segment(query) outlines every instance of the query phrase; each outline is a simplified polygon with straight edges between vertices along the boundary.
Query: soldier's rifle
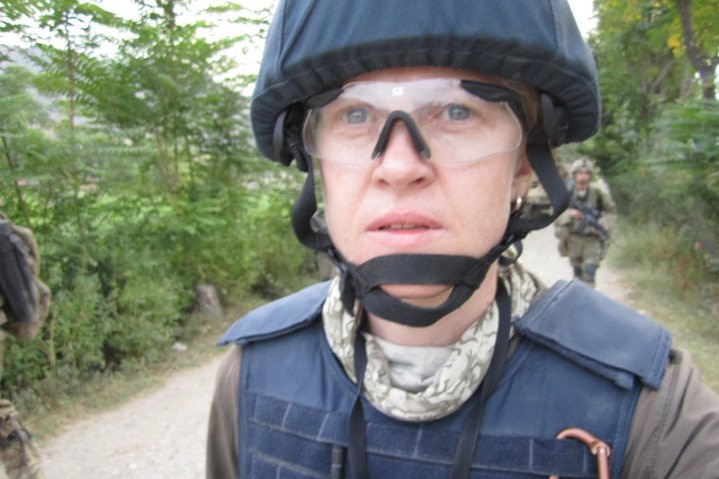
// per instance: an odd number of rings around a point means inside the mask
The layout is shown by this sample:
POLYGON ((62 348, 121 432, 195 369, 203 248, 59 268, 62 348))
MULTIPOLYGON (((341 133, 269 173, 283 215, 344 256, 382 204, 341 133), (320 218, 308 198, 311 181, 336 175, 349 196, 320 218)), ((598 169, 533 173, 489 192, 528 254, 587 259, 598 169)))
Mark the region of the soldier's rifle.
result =
POLYGON ((579 201, 574 198, 570 198, 570 206, 575 209, 579 210, 583 216, 582 220, 578 224, 576 230, 583 233, 587 227, 592 227, 601 239, 606 242, 610 241, 610 236, 608 231, 599 222, 599 218, 601 217, 601 213, 597 211, 585 203, 579 201))

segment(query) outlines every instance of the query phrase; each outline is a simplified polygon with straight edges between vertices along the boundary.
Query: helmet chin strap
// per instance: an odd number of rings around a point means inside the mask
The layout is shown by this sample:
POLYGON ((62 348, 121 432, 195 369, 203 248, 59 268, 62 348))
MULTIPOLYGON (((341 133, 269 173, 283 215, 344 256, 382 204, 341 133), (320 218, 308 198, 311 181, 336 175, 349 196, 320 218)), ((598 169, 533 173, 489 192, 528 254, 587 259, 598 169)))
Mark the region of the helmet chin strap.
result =
POLYGON ((347 311, 353 311, 355 300, 359 300, 365 310, 379 317, 404 325, 414 327, 425 327, 433 324, 465 303, 479 287, 483 281, 489 268, 504 250, 512 244, 500 243, 479 259, 471 257, 455 255, 403 254, 380 256, 359 265, 354 265, 335 257, 341 277, 342 302, 347 311), (382 290, 381 286, 392 284, 431 285, 452 285, 452 291, 444 302, 434 307, 421 307, 407 303, 388 294, 382 290))
MULTIPOLYGON (((327 253, 338 269, 341 280, 342 303, 348 312, 353 312, 356 299, 367 312, 387 320, 412 327, 425 327, 433 324, 465 303, 483 282, 490 267, 512 245, 519 242, 531 231, 548 225, 565 209, 568 202, 568 193, 555 167, 547 137, 542 130, 530 132, 527 151, 530 162, 549 197, 553 208, 551 215, 535 219, 523 218, 520 211, 513 212, 501 241, 480 258, 456 255, 422 254, 403 254, 380 256, 357 266, 346 261, 333 244, 327 232, 313 230, 312 218, 317 211, 313 165, 302 144, 297 123, 285 121, 284 116, 278 120, 277 132, 281 127, 283 134, 275 137, 282 142, 278 147, 287 149, 294 157, 300 170, 307 172, 306 181, 292 208, 292 222, 295 233, 304 246, 327 253), (380 286, 393 284, 426 285, 452 285, 452 290, 445 302, 433 307, 422 307, 407 303, 384 292, 380 286)), ((431 155, 411 118, 400 113, 392 115, 392 122, 388 120, 375 148, 375 157, 380 155, 386 146, 389 130, 396 121, 403 121, 407 126, 417 149, 426 159, 431 155)), ((553 114, 554 106, 543 102, 543 115, 553 114)), ((544 130, 548 129, 545 120, 544 130)))

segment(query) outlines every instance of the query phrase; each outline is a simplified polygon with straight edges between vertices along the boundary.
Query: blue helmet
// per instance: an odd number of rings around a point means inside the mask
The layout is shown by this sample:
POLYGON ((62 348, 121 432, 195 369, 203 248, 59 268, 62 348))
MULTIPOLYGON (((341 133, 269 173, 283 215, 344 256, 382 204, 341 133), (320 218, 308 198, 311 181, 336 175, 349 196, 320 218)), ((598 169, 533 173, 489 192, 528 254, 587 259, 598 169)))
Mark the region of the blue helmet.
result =
POLYGON ((372 71, 403 66, 434 66, 469 70, 527 83, 548 96, 567 113, 565 131, 553 144, 581 141, 597 132, 600 116, 600 102, 595 64, 591 52, 582 37, 566 0, 414 0, 410 2, 397 0, 281 0, 269 33, 251 107, 251 120, 258 148, 266 157, 288 163, 292 158, 279 152, 274 138, 276 124, 282 112, 310 96, 341 85, 353 76, 372 71))

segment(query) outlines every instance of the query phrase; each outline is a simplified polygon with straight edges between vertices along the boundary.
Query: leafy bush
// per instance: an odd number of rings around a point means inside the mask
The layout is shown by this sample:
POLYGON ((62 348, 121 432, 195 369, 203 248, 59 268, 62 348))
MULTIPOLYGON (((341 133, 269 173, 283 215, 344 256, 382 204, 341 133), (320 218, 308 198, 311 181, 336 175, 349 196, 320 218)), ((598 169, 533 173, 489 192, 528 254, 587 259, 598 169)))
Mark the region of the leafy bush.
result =
POLYGON ((247 249, 253 275, 248 285, 253 292, 268 296, 277 296, 295 288, 302 279, 316 271, 312 253, 298 243, 291 226, 290 214, 292 202, 299 189, 297 177, 283 170, 273 175, 264 175, 247 193, 243 216, 240 220, 244 234, 243 247, 247 249))
POLYGON ((108 300, 109 307, 112 313, 108 322, 106 334, 102 342, 104 356, 109 366, 119 366, 125 368, 133 368, 146 362, 159 359, 179 333, 180 318, 186 314, 186 302, 182 296, 189 297, 187 293, 183 294, 182 285, 174 281, 171 273, 161 261, 139 254, 137 259, 144 260, 140 266, 130 271, 123 287, 115 289, 108 300))
MULTIPOLYGON (((48 234, 41 228, 35 230, 43 261, 43 278, 53 292, 51 313, 37 338, 28 342, 9 340, 3 383, 11 391, 31 387, 46 378, 61 378, 69 384, 115 369, 135 369, 160 358, 172 343, 192 329, 193 286, 201 281, 217 285, 226 299, 241 297, 249 292, 275 296, 288 292, 314 273, 313 255, 300 245, 292 232, 289 211, 299 188, 298 177, 288 172, 271 170, 243 175, 234 188, 195 187, 181 196, 149 198, 142 191, 117 194, 90 192, 75 202, 71 196, 55 207, 56 216, 64 218, 65 223, 48 234)), ((27 204, 37 208, 40 203, 26 194, 27 204)))
POLYGON ((719 135, 719 105, 715 102, 697 100, 680 103, 667 107, 655 121, 652 145, 634 163, 633 168, 611 180, 614 194, 623 214, 636 224, 652 223, 679 232, 679 246, 688 255, 693 255, 711 274, 719 274, 719 135))
MULTIPOLYGON (((68 290, 56 289, 53 298, 51 312, 39 335, 31 341, 20 342, 9 336, 5 358, 5 369, 3 373, 3 382, 8 389, 26 387, 49 376, 59 376, 69 381, 89 375, 105 368, 105 360, 102 350, 103 322, 99 320, 105 308, 97 275, 77 276, 68 290)), ((55 278, 51 277, 48 282, 52 285, 55 278)), ((56 270, 49 273, 55 277, 56 270)))
POLYGON ((197 28, 173 29, 173 38, 165 37, 166 28, 155 28, 169 10, 161 10, 125 27, 141 26, 141 35, 119 45, 117 57, 94 56, 95 40, 76 44, 66 37, 68 50, 37 41, 32 56, 41 75, 3 65, 0 77, 0 152, 5 160, 0 165, 0 208, 14 221, 34 231, 42 255, 42 278, 54 293, 50 316, 35 339, 20 343, 9 337, 2 392, 21 397, 44 381, 54 395, 59 384, 68 386, 106 372, 139 368, 161 356, 172 342, 192 333, 194 286, 199 282, 215 284, 227 303, 251 290, 273 296, 294 288, 314 267, 313 256, 298 244, 290 228, 289 209, 299 187, 297 177, 285 169, 273 169, 260 161, 252 145, 247 112, 249 100, 242 91, 253 79, 243 76, 228 83, 215 80, 231 66, 214 57, 227 43, 210 44, 194 37, 197 28), (64 73, 73 71, 72 83, 64 73))

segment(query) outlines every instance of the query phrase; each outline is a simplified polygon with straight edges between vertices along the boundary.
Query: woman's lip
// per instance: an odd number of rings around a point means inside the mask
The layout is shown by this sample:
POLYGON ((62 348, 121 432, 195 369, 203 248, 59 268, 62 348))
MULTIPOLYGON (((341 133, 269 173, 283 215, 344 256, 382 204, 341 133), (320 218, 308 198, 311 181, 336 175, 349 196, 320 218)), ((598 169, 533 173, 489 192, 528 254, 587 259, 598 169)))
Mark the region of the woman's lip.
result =
POLYGON ((398 214, 394 213, 392 214, 384 215, 373 221, 368 228, 369 231, 389 231, 406 232, 420 230, 429 230, 442 228, 439 222, 420 214, 410 213, 404 213, 398 214))

